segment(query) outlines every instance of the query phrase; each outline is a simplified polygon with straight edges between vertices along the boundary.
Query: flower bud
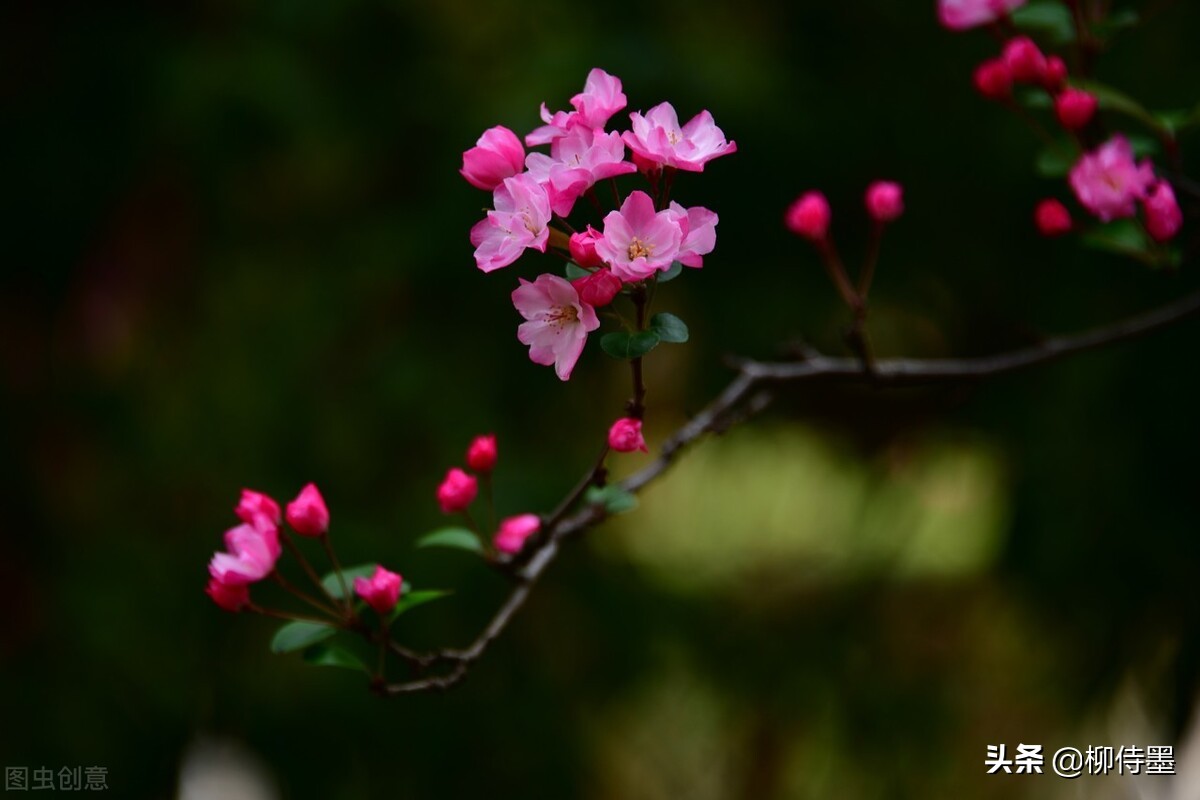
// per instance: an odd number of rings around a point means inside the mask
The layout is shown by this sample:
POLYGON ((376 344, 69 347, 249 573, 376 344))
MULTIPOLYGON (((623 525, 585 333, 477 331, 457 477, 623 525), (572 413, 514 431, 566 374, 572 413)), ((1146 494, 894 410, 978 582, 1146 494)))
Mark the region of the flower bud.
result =
POLYGON ((603 262, 596 252, 595 246, 597 241, 603 235, 589 225, 585 231, 574 233, 569 237, 568 248, 572 259, 581 267, 588 269, 600 266, 603 262))
POLYGON ((475 472, 482 473, 490 472, 494 467, 497 460, 497 453, 496 438, 494 434, 479 435, 470 443, 466 455, 466 462, 468 467, 475 472))
POLYGON ((821 242, 826 238, 831 219, 831 210, 826 198, 820 191, 809 191, 802 195, 789 206, 785 215, 785 224, 791 232, 815 242, 821 242))
POLYGON ((1013 80, 1024 82, 1039 83, 1043 81, 1047 65, 1047 59, 1034 42, 1028 36, 1020 36, 1012 39, 1006 43, 1003 49, 1002 57, 1010 72, 1013 80))
POLYGON ((439 486, 436 493, 442 512, 447 514, 462 511, 468 508, 477 495, 478 487, 477 479, 458 468, 452 468, 447 473, 443 481, 439 486))
POLYGON ((498 551, 510 554, 514 554, 519 552, 528 538, 539 530, 541 522, 538 516, 534 514, 523 514, 503 519, 493 540, 493 544, 498 551))
POLYGON ((649 452, 642 434, 642 420, 627 417, 619 419, 611 426, 608 435, 608 441, 609 447, 618 452, 632 452, 636 451, 649 452))
POLYGON ((1097 98, 1089 92, 1075 88, 1067 88, 1055 97, 1055 111, 1060 122, 1067 130, 1079 130, 1088 124, 1094 115, 1097 108, 1097 98))
POLYGON ((581 301, 595 307, 601 307, 609 304, 620 291, 622 286, 622 281, 609 268, 601 268, 588 275, 577 279, 571 282, 578 294, 581 301))
POLYGON ((401 575, 387 570, 378 564, 371 578, 356 577, 353 582, 354 593, 365 602, 380 615, 388 613, 394 609, 402 590, 403 584, 401 575))
POLYGON ((1011 96, 1013 78, 1010 69, 1002 59, 991 59, 981 63, 974 72, 973 79, 976 90, 984 97, 990 100, 1002 100, 1011 96))
POLYGON ((504 180, 524 171, 525 152, 520 139, 510 130, 502 126, 495 126, 484 133, 477 142, 476 146, 463 153, 463 165, 460 172, 467 181, 477 188, 493 192, 504 180))
POLYGON ((255 527, 272 526, 278 526, 281 521, 281 512, 279 504, 267 495, 253 490, 243 489, 239 503, 235 508, 235 514, 244 522, 255 527))
POLYGON ((214 577, 209 580, 205 592, 214 602, 218 606, 226 611, 235 612, 239 611, 249 603, 249 587, 245 584, 230 584, 224 583, 214 577))
POLYGON ((894 221, 902 215, 904 208, 902 198, 902 188, 898 183, 887 181, 878 181, 871 184, 866 191, 865 202, 869 215, 876 221, 882 223, 894 221))
POLYGON ((1042 78, 1042 85, 1047 91, 1056 92, 1064 87, 1068 76, 1068 71, 1063 59, 1057 56, 1050 56, 1046 59, 1046 63, 1042 78))
POLYGON ((289 525, 300 535, 314 537, 323 535, 328 531, 330 516, 324 500, 316 486, 311 482, 304 486, 296 498, 287 505, 286 518, 289 525))
POLYGON ((1073 223, 1068 210, 1058 199, 1049 198, 1041 201, 1037 206, 1035 212, 1035 219, 1036 227, 1043 236, 1052 237, 1059 236, 1069 232, 1072 228, 1073 223))
POLYGON ((1171 184, 1161 179, 1149 192, 1142 202, 1145 219, 1145 227, 1150 236, 1159 242, 1164 242, 1174 237, 1182 226, 1183 219, 1181 210, 1177 202, 1171 184))

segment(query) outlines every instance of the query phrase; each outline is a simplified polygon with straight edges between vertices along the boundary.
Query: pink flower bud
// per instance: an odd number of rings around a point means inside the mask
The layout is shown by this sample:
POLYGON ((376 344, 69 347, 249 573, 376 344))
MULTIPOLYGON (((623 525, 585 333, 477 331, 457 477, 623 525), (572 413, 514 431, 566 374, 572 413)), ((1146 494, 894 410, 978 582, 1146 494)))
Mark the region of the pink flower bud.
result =
POLYGON ((470 443, 466 455, 466 462, 468 467, 475 472, 483 473, 490 472, 494 467, 497 460, 497 453, 496 438, 494 434, 479 435, 470 443))
POLYGON ((572 234, 569 239, 568 248, 572 259, 581 267, 588 269, 600 266, 603 262, 596 252, 596 243, 602 234, 589 225, 585 231, 572 234))
POLYGON ((217 606, 227 611, 234 612, 239 611, 249 603, 249 589, 247 584, 226 584, 215 578, 211 578, 204 592, 214 601, 217 606))
POLYGON ((1069 232, 1072 228, 1073 223, 1068 210, 1058 199, 1049 198, 1041 201, 1037 206, 1035 212, 1035 222, 1040 234, 1049 237, 1059 236, 1069 232))
POLYGON ((611 448, 618 452, 648 451, 642 432, 642 420, 627 417, 619 419, 611 426, 608 435, 608 443, 611 448))
POLYGON ((622 286, 622 281, 609 268, 601 268, 588 275, 572 281, 581 301, 593 307, 601 307, 609 304, 620 291, 622 286))
POLYGON ((294 500, 287 505, 286 518, 289 525, 300 535, 316 537, 324 534, 328 531, 330 516, 324 500, 316 486, 310 481, 300 492, 294 500))
POLYGON ((478 487, 477 479, 458 468, 451 468, 437 490, 437 499, 444 514, 462 511, 468 508, 477 495, 478 487))
POLYGON ((871 217, 878 222, 883 223, 894 221, 902 215, 904 208, 902 198, 902 188, 898 183, 887 181, 878 181, 871 184, 866 191, 865 200, 867 209, 871 217))
POLYGON ((1051 92, 1056 92, 1064 87, 1068 76, 1068 71, 1063 59, 1057 56, 1048 56, 1042 78, 1042 86, 1051 92))
POLYGON ((1047 65, 1046 58, 1034 42, 1028 36, 1019 36, 1006 43, 1003 49, 1002 58, 1008 67, 1013 79, 1017 81, 1039 83, 1043 81, 1047 65))
POLYGON ((980 64, 974 72, 973 79, 976 90, 984 97, 991 100, 1002 100, 1007 98, 1011 95, 1013 76, 1007 64, 1001 59, 990 59, 980 64))
POLYGON ((365 602, 379 614, 386 614, 394 609, 402 590, 403 584, 401 575, 387 570, 378 564, 371 578, 356 577, 353 582, 354 592, 365 602))
POLYGON ((510 130, 502 126, 495 126, 484 133, 477 142, 476 146, 463 153, 463 165, 460 172, 467 181, 477 188, 493 192, 505 179, 516 175, 524 170, 525 153, 521 140, 510 130))
POLYGON ((785 223, 789 230, 794 233, 815 242, 823 241, 827 235, 831 219, 831 210, 826 198, 820 191, 808 191, 790 205, 785 215, 785 223))
POLYGON ((1181 228, 1183 220, 1181 210, 1177 202, 1171 185, 1166 181, 1160 180, 1149 192, 1142 202, 1147 232, 1158 242, 1164 242, 1174 237, 1181 228))
POLYGON ((540 518, 534 514, 523 514, 503 519, 493 540, 493 544, 498 551, 510 554, 518 553, 522 548, 526 540, 540 529, 540 518))
POLYGON ((1097 107, 1097 98, 1089 92, 1075 88, 1066 88, 1055 99, 1055 111, 1060 122, 1067 130, 1079 130, 1088 124, 1094 115, 1097 107))
POLYGON ((235 514, 244 522, 255 527, 272 526, 278 526, 281 521, 281 512, 279 504, 266 494, 247 489, 243 489, 239 503, 235 508, 235 514))

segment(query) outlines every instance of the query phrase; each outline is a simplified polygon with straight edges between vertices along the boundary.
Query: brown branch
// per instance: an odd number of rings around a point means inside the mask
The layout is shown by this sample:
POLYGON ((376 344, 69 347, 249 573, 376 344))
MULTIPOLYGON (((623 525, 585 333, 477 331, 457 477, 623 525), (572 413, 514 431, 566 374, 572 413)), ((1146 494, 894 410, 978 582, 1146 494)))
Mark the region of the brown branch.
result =
MULTIPOLYGON (((861 359, 828 357, 806 347, 801 362, 738 361, 736 376, 707 406, 666 439, 656 460, 619 483, 623 489, 635 494, 666 472, 681 451, 710 432, 718 432, 765 408, 772 399, 764 387, 820 380, 866 383, 880 388, 945 383, 968 383, 1141 337, 1200 314, 1200 291, 1149 312, 1119 322, 1072 335, 1047 339, 1038 345, 983 357, 947 359, 884 359, 867 366, 861 359)), ((436 675, 374 688, 382 694, 389 695, 448 689, 464 679, 471 665, 481 658, 490 644, 501 635, 527 599, 534 584, 556 557, 564 540, 592 528, 608 517, 603 504, 590 504, 567 517, 567 512, 579 501, 587 487, 596 482, 604 455, 547 520, 541 538, 523 566, 512 573, 516 586, 479 636, 467 648, 419 655, 394 644, 391 649, 420 670, 448 663, 449 670, 436 675)))

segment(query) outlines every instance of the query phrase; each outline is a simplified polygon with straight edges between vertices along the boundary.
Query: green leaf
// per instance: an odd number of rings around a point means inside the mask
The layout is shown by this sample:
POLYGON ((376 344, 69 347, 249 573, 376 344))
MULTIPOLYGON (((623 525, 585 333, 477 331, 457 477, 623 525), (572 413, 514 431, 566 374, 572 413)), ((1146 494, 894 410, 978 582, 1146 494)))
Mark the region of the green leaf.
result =
POLYGON ((662 284, 675 279, 682 273, 683 265, 680 261, 673 261, 668 270, 658 274, 657 279, 657 283, 662 284))
POLYGON ((634 333, 622 332, 615 332, 604 335, 600 342, 601 348, 609 355, 618 359, 631 359, 643 356, 654 348, 660 341, 659 335, 653 331, 649 330, 634 333))
POLYGON ((1040 151, 1035 162, 1035 170, 1040 176, 1048 178, 1063 178, 1068 173, 1075 162, 1075 154, 1058 147, 1047 147, 1040 151))
MULTIPOLYGON (((347 591, 353 592, 353 581, 355 577, 369 578, 374 574, 377 563, 369 563, 341 570, 347 591)), ((325 590, 335 599, 343 599, 342 586, 335 571, 325 575, 322 579, 322 584, 325 590)))
POLYGON ((484 549, 482 544, 474 532, 464 527, 445 527, 421 537, 415 545, 420 548, 427 547, 444 547, 465 550, 479 554, 483 553, 484 549))
POLYGON ((661 312, 654 315, 650 321, 650 330, 657 334, 661 341, 671 343, 684 343, 688 341, 689 333, 687 325, 676 316, 665 312, 661 312))
POLYGON ((308 663, 317 666, 337 667, 360 671, 370 674, 369 668, 353 653, 339 645, 317 644, 306 649, 301 656, 308 663))
POLYGON ((1030 32, 1046 36, 1056 44, 1069 44, 1075 40, 1075 26, 1071 13, 1064 3, 1053 0, 1039 2, 1032 2, 1012 12, 1011 17, 1017 27, 1030 32))
POLYGON ((608 514, 617 514, 633 510, 638 506, 638 500, 636 496, 615 484, 610 484, 603 487, 592 487, 585 493, 585 501, 591 504, 603 504, 608 514))
POLYGON ((281 626, 276 632, 272 639, 270 646, 271 651, 276 654, 282 654, 292 652, 310 646, 331 636, 336 632, 336 628, 327 624, 321 624, 302 621, 294 621, 281 626))
POLYGON ((1161 149, 1159 141, 1152 137, 1136 135, 1128 135, 1127 137, 1134 155, 1138 158, 1152 158, 1158 156, 1161 149))
POLYGON ((1105 225, 1088 232, 1081 237, 1081 244, 1091 248, 1133 257, 1143 261, 1150 259, 1148 252, 1148 243, 1142 230, 1134 220, 1122 219, 1105 225))
POLYGON ((1074 82, 1077 86, 1089 92, 1095 96, 1101 109, 1123 114, 1139 121, 1157 131, 1161 131, 1164 127, 1161 121, 1151 113, 1135 99, 1115 88, 1094 80, 1080 81, 1074 82))
POLYGON ((409 591, 402 594, 391 616, 393 620, 402 614, 414 608, 450 595, 454 592, 447 590, 421 590, 419 591, 409 591))
POLYGON ((1101 39, 1107 39, 1124 30, 1135 27, 1141 21, 1138 13, 1132 9, 1124 9, 1108 15, 1093 26, 1093 30, 1101 39))
POLYGON ((1050 95, 1043 89, 1030 89, 1022 88, 1015 91, 1015 95, 1019 103, 1026 108, 1033 109, 1048 109, 1053 107, 1054 103, 1050 95))
POLYGON ((568 280, 572 281, 590 275, 591 272, 579 266, 573 262, 567 262, 565 269, 565 275, 568 280))

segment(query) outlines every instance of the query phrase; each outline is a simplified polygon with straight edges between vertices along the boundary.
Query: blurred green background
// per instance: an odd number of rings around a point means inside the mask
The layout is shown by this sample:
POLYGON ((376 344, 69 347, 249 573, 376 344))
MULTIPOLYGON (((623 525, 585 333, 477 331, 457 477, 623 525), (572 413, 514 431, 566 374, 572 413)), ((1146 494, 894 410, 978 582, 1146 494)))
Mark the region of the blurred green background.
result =
MULTIPOLYGON (((908 214, 887 234, 870 323, 881 355, 981 354, 1119 317, 1184 294, 1199 283, 1190 267, 1172 275, 1035 235, 1030 217, 1037 198, 1068 193, 1031 169, 1039 145, 1017 119, 972 93, 970 70, 999 47, 986 35, 942 32, 929 2, 446 3, 188 0, 176 3, 7 3, 1 12, 7 223, 0 329, 4 427, 0 760, 6 766, 106 765, 113 797, 176 797, 184 756, 205 740, 251 753, 285 798, 756 798, 1121 797, 1161 779, 985 776, 985 745, 1180 744, 1200 680, 1196 578, 1200 508, 1195 322, 1142 341, 972 387, 880 392, 815 385, 785 393, 769 414, 695 450, 628 515, 566 550, 515 623, 461 687, 445 695, 376 699, 359 676, 268 654, 271 621, 218 611, 201 592, 242 485, 289 499, 306 480, 317 481, 332 508, 334 541, 345 562, 383 561, 420 587, 455 587, 454 598, 407 615, 398 627, 414 646, 467 643, 503 594, 501 580, 463 555, 412 549, 416 536, 442 523, 432 491, 475 433, 495 430, 500 441, 499 500, 505 513, 549 509, 583 471, 627 391, 627 375, 592 343, 568 385, 528 361, 508 296, 517 280, 558 266, 538 254, 491 276, 476 271, 466 233, 489 200, 457 176, 461 152, 494 123, 532 130, 540 101, 562 109, 594 65, 621 77, 633 111, 669 99, 685 118, 707 107, 740 151, 676 182, 676 198, 720 213, 717 251, 656 301, 691 323, 692 344, 658 349, 648 360, 651 446, 728 380, 723 354, 775 357, 796 336, 838 353, 844 316, 811 250, 782 229, 782 209, 803 189, 829 193, 840 247, 853 263, 864 249, 863 187, 880 176, 904 182, 908 214)), ((1148 3, 1146 25, 1114 42, 1099 75, 1159 109, 1196 102, 1200 5, 1148 3)))

